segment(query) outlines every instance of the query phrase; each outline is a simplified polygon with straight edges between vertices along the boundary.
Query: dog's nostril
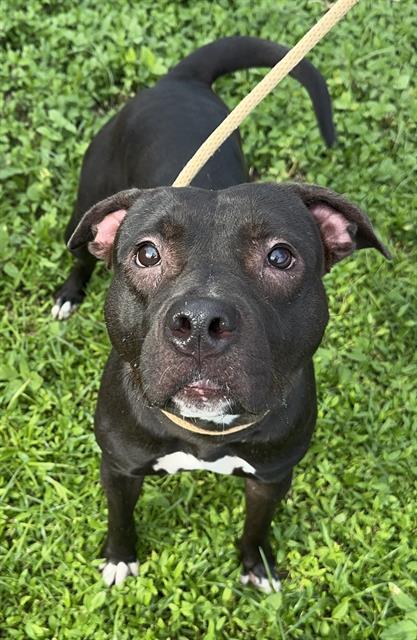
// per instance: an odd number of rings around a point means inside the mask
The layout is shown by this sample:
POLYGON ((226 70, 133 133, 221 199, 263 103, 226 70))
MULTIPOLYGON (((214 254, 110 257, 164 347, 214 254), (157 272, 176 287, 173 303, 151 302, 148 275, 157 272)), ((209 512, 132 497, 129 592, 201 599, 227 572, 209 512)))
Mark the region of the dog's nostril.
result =
POLYGON ((188 355, 194 356, 198 353, 201 358, 219 354, 227 349, 237 337, 240 317, 237 309, 227 301, 208 298, 193 298, 176 301, 168 311, 165 318, 164 329, 166 339, 178 350, 188 355))
POLYGON ((232 331, 231 326, 223 318, 219 317, 215 318, 210 322, 208 330, 209 336, 214 339, 219 339, 226 338, 231 335, 232 331))
POLYGON ((173 318, 170 327, 173 335, 179 337, 188 337, 191 333, 192 326, 190 320, 186 316, 182 315, 178 315, 173 318))

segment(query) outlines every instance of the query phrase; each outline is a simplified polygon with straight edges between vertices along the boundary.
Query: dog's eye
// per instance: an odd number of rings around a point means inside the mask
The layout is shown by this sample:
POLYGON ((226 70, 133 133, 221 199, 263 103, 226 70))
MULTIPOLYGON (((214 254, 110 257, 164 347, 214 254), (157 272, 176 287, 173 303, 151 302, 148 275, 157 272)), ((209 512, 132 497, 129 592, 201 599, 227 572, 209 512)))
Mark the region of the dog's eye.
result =
POLYGON ((135 257, 135 262, 137 266, 142 267, 151 267, 155 266, 159 264, 161 260, 160 255, 157 249, 153 243, 149 242, 143 242, 138 248, 135 257))
POLYGON ((285 246, 277 245, 269 252, 268 257, 268 261, 270 265, 274 267, 282 270, 286 269, 292 265, 294 259, 292 254, 290 250, 285 246))

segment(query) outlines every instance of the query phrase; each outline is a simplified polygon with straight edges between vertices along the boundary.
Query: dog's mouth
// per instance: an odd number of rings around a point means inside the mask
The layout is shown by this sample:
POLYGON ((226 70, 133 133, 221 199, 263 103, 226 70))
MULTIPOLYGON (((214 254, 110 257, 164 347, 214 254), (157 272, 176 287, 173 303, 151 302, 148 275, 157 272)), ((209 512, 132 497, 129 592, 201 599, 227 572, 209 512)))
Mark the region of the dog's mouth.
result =
POLYGON ((210 379, 205 378, 196 380, 185 385, 174 394, 171 399, 172 404, 177 413, 185 417, 196 418, 221 423, 229 423, 238 417, 240 413, 240 409, 231 396, 229 391, 225 387, 210 379))
POLYGON ((177 400, 189 402, 201 402, 203 403, 222 398, 226 398, 226 390, 220 385, 209 379, 199 379, 186 385, 176 393, 174 399, 177 400))

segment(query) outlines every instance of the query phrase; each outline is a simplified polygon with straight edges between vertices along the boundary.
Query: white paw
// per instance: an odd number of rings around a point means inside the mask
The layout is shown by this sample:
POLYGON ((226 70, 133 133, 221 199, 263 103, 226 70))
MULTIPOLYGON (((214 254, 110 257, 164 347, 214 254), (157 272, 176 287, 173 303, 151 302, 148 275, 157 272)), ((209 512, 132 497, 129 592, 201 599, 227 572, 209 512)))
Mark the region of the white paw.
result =
POLYGON ((140 562, 136 561, 130 563, 118 562, 117 564, 107 561, 100 566, 103 580, 107 586, 118 585, 124 582, 125 579, 129 576, 138 577, 139 563, 140 562))
POLYGON ((64 320, 68 318, 73 312, 76 309, 77 305, 70 302, 71 301, 62 302, 62 299, 58 298, 55 303, 51 311, 52 318, 59 320, 64 320))
POLYGON ((263 592, 269 594, 275 592, 279 592, 281 589, 281 582, 277 579, 260 578, 250 571, 249 573, 241 575, 240 579, 241 585, 246 585, 250 583, 263 592))

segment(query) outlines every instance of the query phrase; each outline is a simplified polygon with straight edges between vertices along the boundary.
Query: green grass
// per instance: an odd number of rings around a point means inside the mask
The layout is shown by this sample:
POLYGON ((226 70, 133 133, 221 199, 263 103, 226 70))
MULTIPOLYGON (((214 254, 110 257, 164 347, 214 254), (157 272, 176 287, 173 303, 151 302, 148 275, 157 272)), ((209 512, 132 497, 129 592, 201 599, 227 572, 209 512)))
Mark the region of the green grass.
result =
MULTIPOLYGON (((109 348, 101 311, 109 275, 98 269, 85 304, 68 322, 60 324, 50 319, 52 292, 63 280, 71 262, 61 238, 73 204, 82 154, 95 131, 140 87, 153 83, 167 68, 197 46, 224 35, 253 34, 293 45, 324 11, 326 2, 261 0, 172 2, 147 0, 141 2, 2 0, 0 159, 1 377, 0 476, 0 636, 7 638, 190 640, 303 638, 410 640, 417 638, 416 473, 416 209, 416 139, 417 104, 415 86, 417 16, 413 0, 361 2, 310 56, 329 80, 340 144, 333 151, 324 151, 305 92, 289 78, 260 106, 242 128, 245 152, 264 180, 299 179, 323 184, 347 194, 366 209, 395 256, 391 264, 369 250, 339 265, 326 279, 332 317, 323 344, 316 357, 320 410, 316 434, 310 451, 298 467, 291 493, 277 513, 272 530, 279 566, 290 571, 281 595, 265 596, 241 587, 234 541, 241 531, 243 512, 241 480, 201 473, 148 480, 137 514, 141 576, 109 591, 98 580, 96 556, 105 531, 105 505, 98 481, 99 454, 92 432, 92 419, 101 370, 109 348)), ((263 74, 252 70, 218 81, 218 92, 233 106, 263 74)))

